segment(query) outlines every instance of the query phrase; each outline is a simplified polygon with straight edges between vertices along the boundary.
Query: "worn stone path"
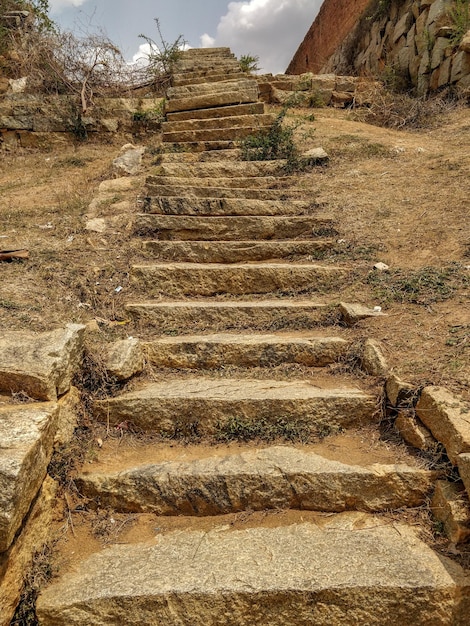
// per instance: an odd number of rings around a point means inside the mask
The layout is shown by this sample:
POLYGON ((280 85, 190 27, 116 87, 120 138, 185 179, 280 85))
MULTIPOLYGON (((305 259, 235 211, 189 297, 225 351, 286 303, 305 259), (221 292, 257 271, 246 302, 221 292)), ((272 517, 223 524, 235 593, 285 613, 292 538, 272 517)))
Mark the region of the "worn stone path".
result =
MULTIPOLYGON (((273 122, 260 106, 256 81, 241 73, 228 48, 184 52, 168 96, 163 142, 167 150, 148 182, 141 212, 135 219, 135 232, 155 261, 131 267, 130 277, 138 297, 126 306, 142 332, 147 362, 157 369, 157 382, 136 381, 132 390, 95 403, 95 418, 117 428, 131 428, 168 438, 170 447, 177 439, 210 442, 226 436, 242 440, 237 452, 206 451, 199 459, 162 461, 146 447, 145 461, 128 464, 116 458, 115 468, 84 469, 76 483, 90 509, 108 506, 117 512, 188 516, 188 529, 158 535, 154 540, 112 546, 97 552, 54 579, 37 600, 39 626, 121 625, 130 621, 144 625, 204 626, 373 624, 464 625, 468 617, 470 582, 458 565, 434 553, 410 527, 376 514, 425 504, 437 475, 412 464, 369 464, 359 466, 324 458, 306 445, 282 442, 282 434, 295 433, 310 442, 334 432, 377 423, 377 389, 373 379, 334 374, 327 368, 351 356, 365 357, 344 331, 325 327, 341 285, 351 278, 351 267, 316 263, 318 251, 329 249, 338 226, 282 172, 282 164, 240 162, 235 141, 273 122), (289 520, 237 530, 219 516, 242 512, 293 509, 289 520), (212 531, 192 530, 191 517, 212 519, 212 531), (259 443, 264 430, 276 429, 277 445, 259 443), (315 523, 303 521, 304 511, 318 511, 315 523), (303 368, 295 378, 288 373, 292 364, 303 368), (247 443, 252 432, 257 446, 247 443)), ((376 374, 384 371, 378 355, 380 368, 364 367, 376 374)))

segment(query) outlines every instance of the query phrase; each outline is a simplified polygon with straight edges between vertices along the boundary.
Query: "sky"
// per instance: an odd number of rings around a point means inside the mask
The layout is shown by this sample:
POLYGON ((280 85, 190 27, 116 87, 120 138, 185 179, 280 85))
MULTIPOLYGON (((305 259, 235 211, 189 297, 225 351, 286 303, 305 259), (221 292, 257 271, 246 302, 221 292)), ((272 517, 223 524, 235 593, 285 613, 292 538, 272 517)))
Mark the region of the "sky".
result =
POLYGON ((231 2, 224 0, 49 0, 51 18, 64 30, 72 30, 78 34, 102 31, 121 49, 126 59, 133 60, 145 42, 138 35, 143 34, 159 42, 154 19, 159 18, 164 39, 172 44, 181 34, 190 47, 229 46, 238 57, 244 54, 258 56, 261 73, 283 73, 315 18, 323 0, 247 0, 231 2))

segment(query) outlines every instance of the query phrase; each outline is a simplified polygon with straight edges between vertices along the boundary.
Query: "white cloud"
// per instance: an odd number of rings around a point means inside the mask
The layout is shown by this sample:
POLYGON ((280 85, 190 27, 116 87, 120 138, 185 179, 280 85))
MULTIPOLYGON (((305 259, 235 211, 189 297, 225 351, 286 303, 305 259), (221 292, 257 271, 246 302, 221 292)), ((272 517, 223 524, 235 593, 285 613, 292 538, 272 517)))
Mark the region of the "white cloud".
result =
POLYGON ((205 33, 200 37, 201 45, 203 48, 207 48, 214 47, 216 41, 215 38, 211 37, 209 34, 205 33))
POLYGON ((66 8, 71 7, 78 7, 85 3, 88 0, 49 0, 49 5, 52 13, 56 13, 66 8))
POLYGON ((205 34, 201 36, 201 43, 202 47, 229 46, 236 55, 249 54, 259 56, 262 72, 283 73, 316 16, 323 0, 247 0, 239 2, 230 2, 226 14, 220 19, 215 37, 205 34))

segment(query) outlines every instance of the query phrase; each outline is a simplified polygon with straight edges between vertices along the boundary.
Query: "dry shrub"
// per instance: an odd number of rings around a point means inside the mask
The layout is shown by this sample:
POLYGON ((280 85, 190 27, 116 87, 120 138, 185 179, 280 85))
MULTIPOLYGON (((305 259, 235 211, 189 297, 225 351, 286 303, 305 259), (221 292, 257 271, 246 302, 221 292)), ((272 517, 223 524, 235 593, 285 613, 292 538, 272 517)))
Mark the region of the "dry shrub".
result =
POLYGON ((393 91, 377 88, 367 108, 356 110, 355 115, 361 121, 378 126, 395 129, 424 129, 436 126, 445 114, 464 104, 464 97, 450 90, 431 96, 413 96, 407 93, 397 93, 393 91))

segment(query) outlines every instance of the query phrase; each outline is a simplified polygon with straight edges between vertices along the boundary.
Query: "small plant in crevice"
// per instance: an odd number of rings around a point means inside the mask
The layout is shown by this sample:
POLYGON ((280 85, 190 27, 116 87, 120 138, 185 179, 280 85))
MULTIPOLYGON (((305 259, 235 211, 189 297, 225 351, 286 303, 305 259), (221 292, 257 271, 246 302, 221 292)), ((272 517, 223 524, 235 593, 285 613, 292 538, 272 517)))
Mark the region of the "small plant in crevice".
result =
POLYGON ((241 159, 245 161, 266 161, 282 159, 286 161, 286 163, 281 170, 281 174, 289 174, 305 170, 309 165, 307 160, 302 158, 294 140, 295 125, 286 125, 283 123, 288 109, 291 105, 287 104, 280 111, 270 128, 266 131, 251 135, 242 140, 240 145, 242 154, 241 159))
POLYGON ((38 622, 36 611, 36 602, 40 591, 51 579, 54 574, 52 563, 52 545, 47 545, 41 551, 36 553, 33 558, 33 564, 30 568, 24 575, 23 589, 14 615, 9 626, 37 626, 38 622))
POLYGON ((259 56, 249 54, 245 54, 240 57, 239 61, 240 67, 243 72, 248 73, 256 72, 260 70, 260 66, 258 65, 259 61, 259 56))

